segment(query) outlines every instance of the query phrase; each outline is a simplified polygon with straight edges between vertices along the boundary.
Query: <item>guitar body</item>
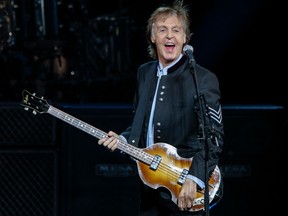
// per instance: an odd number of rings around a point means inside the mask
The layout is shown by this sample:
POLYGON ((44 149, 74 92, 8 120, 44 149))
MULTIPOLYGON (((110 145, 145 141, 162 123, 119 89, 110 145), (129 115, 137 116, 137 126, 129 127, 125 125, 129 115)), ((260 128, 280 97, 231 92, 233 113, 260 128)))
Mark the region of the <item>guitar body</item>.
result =
POLYGON ((175 196, 179 193, 181 189, 181 185, 177 183, 178 180, 183 169, 187 169, 188 170, 192 162, 192 158, 186 159, 179 156, 176 151, 176 148, 168 144, 164 143, 155 143, 155 144, 142 150, 151 155, 158 155, 162 158, 159 166, 156 170, 152 170, 148 165, 137 160, 138 172, 140 177, 143 182, 150 187, 156 189, 160 187, 164 187, 170 191, 173 201, 177 204, 177 199, 175 196), (172 169, 172 170, 176 170, 179 172, 168 172, 172 169), (162 164, 166 164, 163 166, 162 168, 162 164))
MULTIPOLYGON (((156 143, 149 147, 142 149, 129 144, 119 139, 117 148, 129 155, 136 161, 139 175, 143 183, 154 189, 162 187, 167 189, 170 192, 172 201, 177 205, 177 198, 188 174, 188 170, 192 163, 192 158, 184 158, 179 156, 175 147, 166 143, 156 143)), ((23 98, 23 103, 21 104, 25 110, 32 110, 32 114, 43 113, 48 113, 61 120, 95 137, 99 139, 105 137, 109 137, 107 133, 60 110, 52 106, 42 97, 41 98, 25 90, 22 92, 23 98)), ((209 188, 209 204, 215 204, 221 198, 222 194, 220 196, 217 194, 221 181, 221 176, 219 168, 216 166, 211 175, 208 182, 209 188)), ((204 209, 204 190, 197 190, 197 196, 193 203, 193 207, 189 211, 198 211, 204 209)))
MULTIPOLYGON (((177 198, 180 192, 182 185, 179 181, 183 172, 187 170, 188 171, 192 163, 193 158, 183 158, 177 154, 177 149, 173 146, 166 143, 156 143, 142 150, 151 155, 158 155, 162 158, 156 171, 152 169, 144 163, 138 160, 136 161, 138 169, 138 173, 143 183, 152 188, 155 189, 163 187, 169 191, 171 195, 171 200, 177 205, 177 198)), ((216 193, 219 188, 221 178, 220 171, 218 167, 216 167, 211 176, 209 180, 209 187, 212 188, 209 192, 210 200, 211 202, 216 193)), ((201 191, 197 191, 197 195, 194 201, 194 205, 191 211, 198 211, 204 208, 204 190, 199 190, 201 191)))

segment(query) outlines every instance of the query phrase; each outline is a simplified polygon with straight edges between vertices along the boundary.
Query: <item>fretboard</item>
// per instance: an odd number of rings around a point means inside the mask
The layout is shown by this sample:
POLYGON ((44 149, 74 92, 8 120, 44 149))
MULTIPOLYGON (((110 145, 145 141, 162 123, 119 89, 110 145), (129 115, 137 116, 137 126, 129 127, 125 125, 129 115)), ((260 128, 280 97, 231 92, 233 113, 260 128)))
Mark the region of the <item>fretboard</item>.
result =
MULTIPOLYGON (((52 106, 49 106, 48 113, 65 122, 99 139, 103 138, 108 137, 107 133, 91 125, 60 110, 52 106)), ((153 159, 153 156, 138 148, 125 142, 124 141, 119 139, 119 140, 117 148, 121 151, 122 151, 136 159, 143 162, 150 165, 153 159)))

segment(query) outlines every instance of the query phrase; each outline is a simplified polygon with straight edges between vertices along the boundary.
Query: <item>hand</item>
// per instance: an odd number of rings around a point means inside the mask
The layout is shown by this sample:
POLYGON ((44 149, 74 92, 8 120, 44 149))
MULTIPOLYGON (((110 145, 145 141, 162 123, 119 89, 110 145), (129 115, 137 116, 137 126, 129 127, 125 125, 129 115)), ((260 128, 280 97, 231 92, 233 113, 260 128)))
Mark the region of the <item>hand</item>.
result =
POLYGON ((196 198, 197 189, 197 185, 194 181, 190 179, 186 179, 183 185, 182 186, 181 190, 179 194, 178 201, 178 206, 181 211, 187 210, 188 211, 193 207, 193 203, 195 198, 196 198))
POLYGON ((112 131, 109 131, 108 136, 104 138, 98 140, 98 144, 101 145, 102 145, 108 148, 109 150, 114 151, 116 149, 117 149, 118 144, 119 140, 119 135, 112 131))

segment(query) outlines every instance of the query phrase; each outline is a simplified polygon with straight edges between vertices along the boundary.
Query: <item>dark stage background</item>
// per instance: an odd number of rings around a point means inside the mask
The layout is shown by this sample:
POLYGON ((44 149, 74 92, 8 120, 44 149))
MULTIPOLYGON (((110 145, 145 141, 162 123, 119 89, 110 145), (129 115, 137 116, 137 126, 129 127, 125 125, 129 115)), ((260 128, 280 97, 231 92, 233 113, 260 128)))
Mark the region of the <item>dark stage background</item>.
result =
MULTIPOLYGON (((145 35, 146 21, 151 12, 158 6, 172 1, 149 0, 145 1, 119 0, 102 1, 84 0, 0 0, 0 135, 0 216, 75 216, 116 215, 135 216, 138 208, 139 192, 137 188, 140 183, 134 162, 99 147, 95 139, 81 131, 46 114, 34 116, 32 113, 24 111, 20 105, 23 89, 44 97, 55 106, 105 131, 112 130, 121 131, 129 124, 132 114, 131 106, 135 85, 135 77, 138 65, 149 60, 145 35)), ((226 138, 221 165, 225 180, 224 195, 220 203, 211 211, 211 215, 224 216, 255 215, 262 211, 268 215, 276 214, 281 208, 282 175, 283 148, 286 143, 287 117, 287 93, 285 56, 287 46, 285 29, 287 17, 284 5, 280 1, 256 0, 193 0, 185 2, 190 6, 192 22, 191 27, 193 34, 191 43, 196 61, 216 74, 220 82, 226 138)))
MULTIPOLYGON (((0 14, 1 46, 0 61, 1 73, 0 96, 1 101, 20 101, 22 88, 44 95, 54 101, 79 103, 124 102, 130 103, 134 90, 134 83, 137 67, 148 60, 147 47, 145 36, 146 21, 150 13, 159 5, 171 2, 162 0, 153 1, 149 0, 144 2, 124 0, 113 0, 102 4, 98 1, 86 0, 39 1, 31 0, 17 0, 11 1, 1 0, 0 14)), ((194 55, 197 62, 211 70, 219 77, 222 93, 223 103, 258 103, 287 105, 287 86, 285 76, 284 58, 287 45, 285 29, 287 14, 284 7, 279 1, 273 2, 265 0, 208 0, 202 1, 194 0, 185 2, 190 5, 192 22, 191 27, 193 33, 191 43, 194 48, 194 55)))

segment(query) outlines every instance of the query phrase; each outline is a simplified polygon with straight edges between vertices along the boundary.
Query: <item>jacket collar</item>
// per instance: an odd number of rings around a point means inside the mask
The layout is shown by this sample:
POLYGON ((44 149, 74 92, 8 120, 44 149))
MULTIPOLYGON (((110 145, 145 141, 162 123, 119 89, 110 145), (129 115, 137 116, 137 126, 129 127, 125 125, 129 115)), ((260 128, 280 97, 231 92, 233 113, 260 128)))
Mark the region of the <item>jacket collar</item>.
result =
POLYGON ((182 66, 183 66, 183 65, 187 60, 187 56, 185 55, 183 55, 179 61, 171 67, 168 69, 167 74, 173 73, 173 72, 177 70, 182 66))

